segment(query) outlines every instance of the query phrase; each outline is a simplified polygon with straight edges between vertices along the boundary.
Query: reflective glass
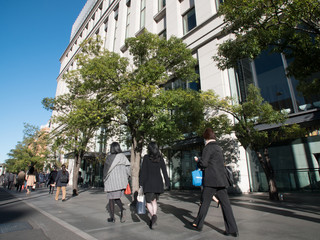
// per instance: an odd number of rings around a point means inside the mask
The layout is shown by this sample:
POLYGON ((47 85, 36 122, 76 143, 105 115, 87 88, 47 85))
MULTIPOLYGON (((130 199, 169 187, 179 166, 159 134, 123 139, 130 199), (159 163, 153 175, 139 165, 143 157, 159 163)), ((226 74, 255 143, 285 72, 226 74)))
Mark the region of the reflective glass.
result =
POLYGON ((271 54, 267 52, 263 52, 260 56, 255 59, 254 62, 257 78, 258 87, 261 89, 261 93, 262 97, 272 105, 275 110, 280 110, 284 109, 286 112, 291 113, 293 112, 292 102, 289 89, 288 82, 281 57, 281 55, 277 53, 271 54))

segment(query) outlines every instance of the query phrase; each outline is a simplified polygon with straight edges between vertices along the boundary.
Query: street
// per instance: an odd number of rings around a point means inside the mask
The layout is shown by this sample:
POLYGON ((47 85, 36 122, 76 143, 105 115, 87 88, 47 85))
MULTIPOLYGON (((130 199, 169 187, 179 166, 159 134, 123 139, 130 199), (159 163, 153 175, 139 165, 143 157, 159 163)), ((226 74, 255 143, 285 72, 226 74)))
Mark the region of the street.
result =
MULTIPOLYGON (((214 202, 209 210, 202 232, 193 231, 189 225, 197 214, 199 201, 199 191, 168 191, 161 195, 158 204, 158 222, 152 231, 147 225, 149 220, 147 215, 137 215, 134 209, 129 209, 130 197, 126 196, 122 200, 125 205, 127 221, 121 224, 119 220, 119 212, 116 208, 116 223, 107 223, 108 213, 106 209, 106 196, 101 188, 81 189, 78 196, 72 198, 70 187, 67 192, 67 201, 62 202, 60 197, 59 201, 55 201, 53 195, 48 194, 48 188, 37 189, 29 195, 0 187, 0 239, 45 239, 55 240, 62 239, 156 239, 162 240, 177 239, 189 240, 194 239, 235 239, 223 235, 224 225, 221 209, 214 208, 214 202)), ((318 233, 320 225, 320 193, 284 193, 284 202, 273 202, 269 201, 266 193, 255 193, 253 194, 231 195, 230 199, 239 230, 240 236, 236 239, 255 240, 267 240, 282 239, 299 240, 303 239, 308 240, 318 239, 318 233)))

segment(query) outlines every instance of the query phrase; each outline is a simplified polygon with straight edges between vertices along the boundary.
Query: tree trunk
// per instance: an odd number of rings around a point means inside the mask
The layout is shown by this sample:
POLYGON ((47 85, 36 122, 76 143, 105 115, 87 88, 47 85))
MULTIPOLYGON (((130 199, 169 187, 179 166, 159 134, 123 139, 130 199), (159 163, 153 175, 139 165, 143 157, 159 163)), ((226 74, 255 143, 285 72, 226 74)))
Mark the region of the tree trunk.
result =
POLYGON ((133 137, 131 149, 131 159, 130 157, 131 163, 131 173, 132 185, 132 189, 133 199, 136 200, 137 192, 138 194, 139 184, 139 176, 140 168, 141 152, 141 148, 135 137, 133 137))
POLYGON ((73 192, 73 196, 79 195, 78 194, 78 178, 79 172, 81 161, 80 153, 76 151, 75 154, 74 160, 73 175, 73 187, 72 185, 73 192))
POLYGON ((265 148, 264 151, 264 158, 262 155, 259 151, 256 151, 256 153, 263 169, 266 176, 268 182, 269 192, 269 199, 272 200, 278 201, 279 199, 278 192, 275 179, 273 168, 271 164, 267 148, 265 148))

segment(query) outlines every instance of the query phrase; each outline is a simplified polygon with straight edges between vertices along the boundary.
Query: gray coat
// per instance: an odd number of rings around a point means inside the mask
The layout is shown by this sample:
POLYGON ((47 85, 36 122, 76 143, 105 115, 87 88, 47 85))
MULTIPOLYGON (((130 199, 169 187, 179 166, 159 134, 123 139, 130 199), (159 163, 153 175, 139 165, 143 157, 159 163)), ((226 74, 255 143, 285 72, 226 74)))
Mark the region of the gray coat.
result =
POLYGON ((111 155, 108 156, 106 160, 105 166, 107 165, 108 161, 112 161, 111 165, 106 173, 104 173, 104 191, 107 192, 117 191, 119 190, 126 189, 128 182, 128 177, 131 175, 130 170, 130 163, 127 158, 123 153, 120 153, 116 155, 114 159, 113 159, 111 155))

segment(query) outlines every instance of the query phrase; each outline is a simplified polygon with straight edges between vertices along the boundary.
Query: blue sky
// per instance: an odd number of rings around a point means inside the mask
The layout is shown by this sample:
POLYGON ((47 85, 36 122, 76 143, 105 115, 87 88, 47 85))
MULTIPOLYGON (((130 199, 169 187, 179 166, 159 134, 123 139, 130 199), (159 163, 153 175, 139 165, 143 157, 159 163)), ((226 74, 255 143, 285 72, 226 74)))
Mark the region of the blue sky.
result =
POLYGON ((44 97, 54 97, 56 90, 56 79, 59 73, 60 65, 59 59, 68 45, 73 24, 86 2, 86 0, 0 0, 0 81, 1 85, 0 90, 0 163, 4 163, 10 150, 15 148, 16 144, 23 139, 23 135, 24 123, 28 123, 39 127, 46 124, 50 118, 51 113, 43 108, 41 102, 44 97))

